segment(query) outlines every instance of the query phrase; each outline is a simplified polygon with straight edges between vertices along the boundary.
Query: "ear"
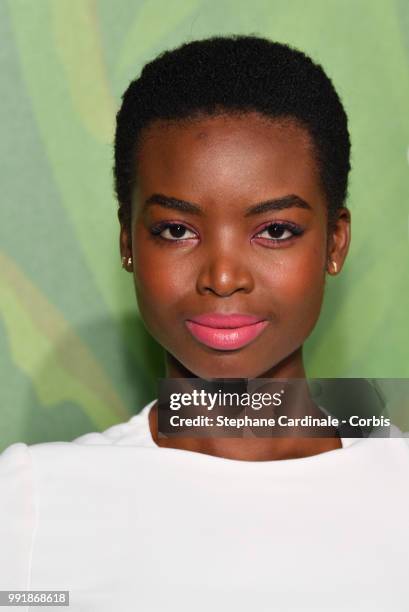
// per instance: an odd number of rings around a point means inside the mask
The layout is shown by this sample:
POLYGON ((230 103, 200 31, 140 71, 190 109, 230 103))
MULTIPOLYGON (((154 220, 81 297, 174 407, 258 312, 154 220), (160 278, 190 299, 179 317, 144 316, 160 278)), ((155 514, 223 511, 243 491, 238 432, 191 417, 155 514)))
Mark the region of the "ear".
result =
POLYGON ((126 271, 132 271, 132 243, 130 230, 129 223, 126 223, 122 217, 120 209, 118 212, 118 216, 120 223, 119 245, 122 265, 126 271))
POLYGON ((351 214, 349 209, 342 207, 335 212, 336 216, 334 220, 330 225, 328 245, 327 264, 328 273, 333 275, 339 273, 342 268, 348 252, 351 238, 351 214))

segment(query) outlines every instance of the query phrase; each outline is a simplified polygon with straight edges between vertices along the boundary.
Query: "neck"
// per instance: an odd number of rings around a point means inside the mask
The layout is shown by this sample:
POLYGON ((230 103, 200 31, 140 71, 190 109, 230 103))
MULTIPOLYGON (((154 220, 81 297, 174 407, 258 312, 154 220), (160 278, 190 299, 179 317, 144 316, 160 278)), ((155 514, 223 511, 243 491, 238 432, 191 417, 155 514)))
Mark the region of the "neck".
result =
MULTIPOLYGON (((149 424, 152 437, 155 443, 161 447, 192 451, 230 459, 249 461, 264 461, 303 458, 343 447, 339 437, 333 431, 331 437, 322 438, 312 437, 301 437, 295 433, 287 437, 261 438, 158 438, 158 408, 157 403, 151 409, 149 416, 149 424)), ((305 372, 302 357, 302 346, 298 351, 272 368, 255 378, 305 378, 305 372)), ((167 354, 166 369, 167 378, 199 378, 178 362, 171 355, 167 354)), ((317 414, 316 410, 311 408, 311 398, 305 398, 305 408, 301 410, 304 414, 317 414)))

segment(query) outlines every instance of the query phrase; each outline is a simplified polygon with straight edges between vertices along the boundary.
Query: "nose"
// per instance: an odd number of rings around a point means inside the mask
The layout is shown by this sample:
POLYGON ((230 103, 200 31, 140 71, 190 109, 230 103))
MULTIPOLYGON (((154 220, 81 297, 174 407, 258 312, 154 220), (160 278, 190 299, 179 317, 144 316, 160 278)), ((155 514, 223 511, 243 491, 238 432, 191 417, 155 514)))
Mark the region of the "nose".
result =
POLYGON ((221 297, 227 297, 238 291, 248 293, 252 291, 254 287, 254 280, 253 275, 248 264, 243 261, 240 253, 232 253, 228 254, 221 252, 206 257, 198 275, 197 282, 197 289, 200 294, 213 293, 221 297))

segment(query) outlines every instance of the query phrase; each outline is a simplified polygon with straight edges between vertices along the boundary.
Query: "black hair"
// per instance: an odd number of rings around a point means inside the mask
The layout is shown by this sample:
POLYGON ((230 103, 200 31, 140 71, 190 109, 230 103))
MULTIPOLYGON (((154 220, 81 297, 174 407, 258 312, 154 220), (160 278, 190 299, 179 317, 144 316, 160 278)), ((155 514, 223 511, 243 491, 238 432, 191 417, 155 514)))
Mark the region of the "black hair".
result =
POLYGON ((155 120, 167 120, 188 119, 196 116, 254 111, 274 119, 291 118, 304 126, 312 137, 321 180, 328 203, 328 221, 332 220, 337 209, 345 204, 350 166, 350 141, 345 110, 331 81, 322 68, 304 53, 287 45, 255 36, 229 36, 209 38, 186 43, 175 49, 163 53, 144 67, 139 78, 132 81, 122 96, 122 103, 116 118, 114 177, 116 193, 119 205, 118 216, 121 222, 129 223, 131 214, 131 193, 136 178, 135 155, 141 131, 155 120))

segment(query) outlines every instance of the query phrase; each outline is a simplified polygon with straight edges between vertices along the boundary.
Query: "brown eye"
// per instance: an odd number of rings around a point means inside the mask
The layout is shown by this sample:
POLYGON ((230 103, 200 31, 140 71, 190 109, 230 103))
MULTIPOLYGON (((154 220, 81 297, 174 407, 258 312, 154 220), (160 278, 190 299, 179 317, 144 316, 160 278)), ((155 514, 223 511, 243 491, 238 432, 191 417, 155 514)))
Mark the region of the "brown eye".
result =
POLYGON ((285 240, 291 237, 297 233, 285 224, 273 223, 266 227, 265 227, 263 231, 258 234, 258 237, 262 237, 269 238, 276 240, 285 240), (267 236, 265 235, 262 234, 267 234, 267 236))
POLYGON ((196 236, 192 231, 182 224, 174 223, 164 223, 156 227, 151 230, 152 234, 161 238, 162 239, 170 241, 186 240, 196 236))
POLYGON ((174 238, 179 239, 183 237, 186 231, 186 227, 182 225, 176 224, 178 225, 170 225, 167 229, 171 237, 174 238))
POLYGON ((288 231, 290 235, 291 234, 288 229, 284 228, 284 227, 277 224, 273 224, 268 227, 267 230, 270 236, 277 239, 282 238, 284 233, 288 231))

